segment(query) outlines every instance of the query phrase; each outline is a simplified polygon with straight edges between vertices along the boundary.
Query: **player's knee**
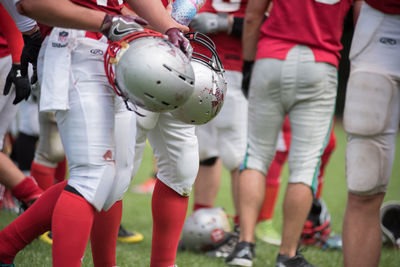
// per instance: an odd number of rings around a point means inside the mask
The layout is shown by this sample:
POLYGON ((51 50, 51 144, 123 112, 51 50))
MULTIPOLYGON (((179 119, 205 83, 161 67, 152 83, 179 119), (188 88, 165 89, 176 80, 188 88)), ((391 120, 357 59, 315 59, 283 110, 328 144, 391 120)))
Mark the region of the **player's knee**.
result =
POLYGON ((214 166, 218 158, 219 157, 210 157, 212 158, 208 158, 200 161, 200 166, 205 166, 209 167, 214 166))
POLYGON ((389 123, 390 103, 392 100, 396 89, 390 78, 384 75, 370 72, 356 70, 351 75, 347 86, 346 103, 344 114, 344 127, 347 133, 368 136, 376 135, 382 133, 389 123))
POLYGON ((48 152, 48 160, 52 162, 58 163, 59 162, 63 159, 65 155, 64 150, 62 146, 52 146, 50 150, 48 152))
POLYGON ((383 148, 372 138, 357 137, 350 134, 346 149, 346 175, 348 191, 356 195, 371 195, 382 192, 386 192, 390 177, 390 167, 391 163, 383 148))

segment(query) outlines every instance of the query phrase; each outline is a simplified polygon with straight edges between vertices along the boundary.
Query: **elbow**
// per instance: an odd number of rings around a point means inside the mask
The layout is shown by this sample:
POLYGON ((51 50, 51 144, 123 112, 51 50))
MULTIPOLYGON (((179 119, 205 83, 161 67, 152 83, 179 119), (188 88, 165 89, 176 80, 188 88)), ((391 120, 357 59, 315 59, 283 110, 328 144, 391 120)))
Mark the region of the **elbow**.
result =
POLYGON ((20 0, 16 5, 18 12, 22 15, 34 18, 36 7, 35 2, 37 2, 38 1, 26 0, 20 0))
POLYGON ((251 26, 259 26, 261 24, 264 19, 264 14, 252 13, 246 13, 246 15, 244 19, 244 24, 251 26))

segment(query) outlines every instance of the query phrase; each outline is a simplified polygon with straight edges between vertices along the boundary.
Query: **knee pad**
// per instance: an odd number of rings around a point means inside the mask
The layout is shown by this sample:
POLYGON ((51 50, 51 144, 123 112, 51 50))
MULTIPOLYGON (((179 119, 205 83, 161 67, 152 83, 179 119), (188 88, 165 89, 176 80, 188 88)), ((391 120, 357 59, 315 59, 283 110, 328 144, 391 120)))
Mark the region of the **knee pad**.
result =
POLYGON ((41 126, 39 141, 35 156, 35 161, 43 165, 56 167, 54 166, 63 159, 65 155, 64 150, 59 133, 54 113, 50 112, 42 112, 40 115, 40 128, 41 126))
POLYGON ((366 138, 349 135, 349 136, 346 148, 346 176, 348 191, 358 195, 370 195, 386 191, 390 180, 391 162, 384 150, 374 138, 366 138))
POLYGON ((213 157, 203 160, 200 161, 200 166, 206 166, 210 167, 214 165, 215 165, 216 161, 217 161, 218 157, 213 157))
POLYGON ((395 93, 396 88, 391 79, 385 75, 364 71, 357 71, 357 70, 351 73, 347 87, 344 115, 344 127, 347 133, 355 134, 365 136, 375 135, 383 132, 385 128, 389 123, 390 111, 389 107, 395 93))

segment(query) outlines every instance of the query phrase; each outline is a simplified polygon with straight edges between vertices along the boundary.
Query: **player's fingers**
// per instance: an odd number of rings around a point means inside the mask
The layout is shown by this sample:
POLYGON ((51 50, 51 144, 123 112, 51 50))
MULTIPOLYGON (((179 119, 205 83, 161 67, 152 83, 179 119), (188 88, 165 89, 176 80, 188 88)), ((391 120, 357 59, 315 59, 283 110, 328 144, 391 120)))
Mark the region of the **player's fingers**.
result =
POLYGON ((12 84, 12 82, 11 78, 7 77, 4 88, 3 93, 3 95, 8 95, 8 94, 10 91, 12 84))

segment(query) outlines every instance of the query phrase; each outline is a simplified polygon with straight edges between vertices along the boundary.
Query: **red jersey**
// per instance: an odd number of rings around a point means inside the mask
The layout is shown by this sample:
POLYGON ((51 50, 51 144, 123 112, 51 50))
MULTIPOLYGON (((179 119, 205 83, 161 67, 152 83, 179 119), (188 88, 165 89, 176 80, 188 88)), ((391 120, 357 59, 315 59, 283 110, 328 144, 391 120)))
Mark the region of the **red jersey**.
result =
POLYGON ((338 67, 342 45, 340 41, 343 29, 343 21, 353 1, 354 0, 274 0, 273 7, 268 19, 262 24, 256 59, 267 58, 285 59, 289 50, 296 45, 300 44, 310 47, 314 54, 315 62, 326 62, 338 67))
MULTIPOLYGON (((241 71, 242 63, 242 47, 240 38, 234 37, 225 33, 218 33, 216 34, 210 34, 209 36, 213 41, 215 43, 217 52, 220 58, 225 69, 237 71, 241 71)), ((247 0, 207 0, 204 5, 200 10, 199 13, 203 12, 218 13, 227 13, 232 15, 236 17, 244 17, 247 3, 247 0)))
POLYGON ((9 48, 8 47, 7 42, 3 35, 1 31, 1 27, 0 29, 0 58, 7 56, 10 54, 9 48))
MULTIPOLYGON (((74 3, 91 9, 103 11, 107 13, 114 14, 121 14, 121 10, 125 4, 125 0, 70 0, 74 3)), ((42 24, 37 24, 39 25, 43 39, 48 35, 49 35, 53 27, 42 24)))
POLYGON ((70 0, 73 2, 79 5, 90 8, 90 9, 99 10, 109 13, 114 14, 121 14, 121 9, 123 8, 125 0, 70 0))
POLYGON ((365 0, 365 2, 369 4, 372 7, 382 12, 390 14, 400 14, 400 1, 398 0, 365 0))

